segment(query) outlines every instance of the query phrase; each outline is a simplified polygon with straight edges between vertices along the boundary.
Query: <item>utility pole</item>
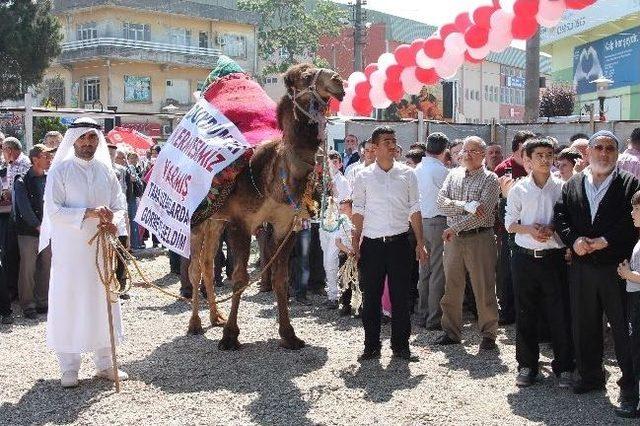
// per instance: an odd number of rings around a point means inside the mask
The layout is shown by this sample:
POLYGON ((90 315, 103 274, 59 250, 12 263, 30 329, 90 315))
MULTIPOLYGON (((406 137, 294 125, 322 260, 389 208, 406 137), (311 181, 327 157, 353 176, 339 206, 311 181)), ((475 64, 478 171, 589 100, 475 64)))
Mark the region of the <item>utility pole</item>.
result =
POLYGON ((363 49, 366 29, 363 21, 366 19, 366 12, 364 12, 362 6, 366 4, 366 0, 355 0, 355 3, 349 3, 352 9, 352 20, 354 31, 354 71, 363 71, 363 49))
POLYGON ((526 123, 536 123, 539 117, 540 91, 540 31, 538 30, 535 35, 526 42, 526 58, 525 81, 525 111, 524 118, 526 123))

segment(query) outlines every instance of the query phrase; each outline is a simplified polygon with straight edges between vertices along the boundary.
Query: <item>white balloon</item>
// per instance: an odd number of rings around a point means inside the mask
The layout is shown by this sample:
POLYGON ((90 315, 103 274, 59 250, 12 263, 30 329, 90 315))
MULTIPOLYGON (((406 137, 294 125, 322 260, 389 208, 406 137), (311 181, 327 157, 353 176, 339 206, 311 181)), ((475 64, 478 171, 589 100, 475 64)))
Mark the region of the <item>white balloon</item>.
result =
POLYGON ((424 84, 417 79, 415 72, 417 67, 411 67, 405 68, 402 72, 400 76, 400 80, 402 84, 403 90, 407 93, 411 95, 415 95, 419 94, 424 84))
MULTIPOLYGON (((540 19, 547 23, 555 21, 559 21, 562 17, 564 13, 567 8, 565 0, 540 0, 539 5, 538 13, 535 19, 540 19)), ((537 21, 541 24, 540 20, 537 21)))
POLYGON ((384 109, 390 106, 392 102, 387 97, 383 87, 372 87, 370 94, 370 98, 373 108, 384 109))
POLYGON ((440 60, 435 65, 435 70, 439 77, 446 80, 452 78, 456 75, 458 68, 455 64, 448 62, 440 60))
POLYGON ((353 99, 353 96, 349 97, 346 94, 343 100, 340 104, 340 106, 338 110, 338 115, 345 116, 355 116, 358 114, 357 113, 353 107, 352 103, 353 99))
POLYGON ((423 49, 419 49, 417 54, 416 55, 416 62, 419 67, 426 69, 433 68, 435 61, 431 58, 427 56, 423 49))
POLYGON ((467 47, 464 37, 461 33, 455 32, 448 35, 444 41, 445 53, 446 54, 448 53, 452 55, 456 55, 463 54, 467 47))
POLYGON ((490 22, 490 27, 493 31, 495 29, 501 31, 511 31, 512 22, 515 15, 503 9, 499 9, 491 15, 490 22))
POLYGON ((388 67, 397 63, 395 57, 392 53, 386 52, 388 53, 384 53, 379 57, 377 62, 378 66, 378 70, 386 70, 388 67))
POLYGON ((348 78, 348 87, 355 87, 358 83, 366 81, 367 79, 366 75, 363 72, 357 71, 351 74, 348 78))
POLYGON ((536 19, 539 25, 546 28, 552 28, 556 26, 562 19, 563 18, 559 18, 554 20, 548 20, 540 15, 536 15, 536 19))
POLYGON ((489 44, 486 44, 486 45, 480 48, 476 49, 469 48, 467 51, 472 58, 479 60, 484 60, 489 53, 490 51, 489 44))
POLYGON ((383 88, 386 80, 387 79, 386 72, 381 70, 375 70, 371 75, 369 81, 372 87, 376 87, 383 88))
POLYGON ((497 28, 492 28, 489 33, 489 36, 487 45, 491 51, 499 53, 505 50, 511 43, 513 39, 510 28, 506 30, 497 28))

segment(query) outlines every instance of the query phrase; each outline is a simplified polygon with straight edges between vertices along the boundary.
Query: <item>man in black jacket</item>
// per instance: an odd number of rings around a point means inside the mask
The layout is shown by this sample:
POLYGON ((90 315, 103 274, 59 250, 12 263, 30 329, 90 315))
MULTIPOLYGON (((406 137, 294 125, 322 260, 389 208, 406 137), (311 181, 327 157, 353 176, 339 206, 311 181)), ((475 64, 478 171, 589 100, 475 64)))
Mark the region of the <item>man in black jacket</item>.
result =
POLYGON ((621 410, 634 410, 638 400, 638 389, 635 385, 627 322, 625 318, 625 285, 616 272, 616 267, 623 260, 629 258, 637 238, 637 233, 630 215, 632 195, 640 188, 638 180, 630 174, 616 168, 620 140, 609 131, 599 131, 590 138, 588 152, 589 166, 583 171, 573 176, 564 186, 561 199, 555 207, 555 221, 556 231, 566 245, 572 248, 573 259, 570 271, 570 291, 573 332, 577 365, 581 378, 574 386, 574 393, 581 393, 605 389, 605 377, 602 363, 603 351, 602 320, 604 312, 612 328, 616 357, 623 376, 619 379, 621 410))
POLYGON ((31 319, 35 319, 38 313, 43 314, 47 312, 48 287, 51 258, 50 246, 38 254, 39 233, 43 215, 43 199, 46 180, 46 173, 51 163, 51 149, 42 144, 37 144, 30 150, 29 155, 32 165, 25 175, 17 177, 14 184, 15 219, 20 257, 19 283, 18 287, 19 301, 25 317, 31 319))

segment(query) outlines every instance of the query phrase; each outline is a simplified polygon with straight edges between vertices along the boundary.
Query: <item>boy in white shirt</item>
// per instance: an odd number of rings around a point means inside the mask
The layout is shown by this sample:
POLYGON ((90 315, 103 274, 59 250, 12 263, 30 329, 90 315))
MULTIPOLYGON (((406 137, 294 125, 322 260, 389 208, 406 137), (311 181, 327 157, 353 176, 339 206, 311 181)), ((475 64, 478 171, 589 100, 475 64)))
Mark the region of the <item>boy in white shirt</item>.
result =
POLYGON ((538 324, 543 311, 549 323, 554 354, 552 370, 559 379, 559 387, 570 387, 574 366, 569 324, 562 295, 562 287, 567 285, 564 275, 565 266, 564 255, 564 245, 555 233, 553 222, 555 204, 561 198, 563 181, 550 173, 554 155, 553 143, 546 139, 529 139, 523 147, 525 158, 530 164, 530 174, 516 183, 508 194, 505 218, 505 227, 507 232, 516 234, 511 263, 512 275, 516 290, 516 358, 518 365, 517 386, 526 387, 534 383, 539 371, 539 347, 538 324))

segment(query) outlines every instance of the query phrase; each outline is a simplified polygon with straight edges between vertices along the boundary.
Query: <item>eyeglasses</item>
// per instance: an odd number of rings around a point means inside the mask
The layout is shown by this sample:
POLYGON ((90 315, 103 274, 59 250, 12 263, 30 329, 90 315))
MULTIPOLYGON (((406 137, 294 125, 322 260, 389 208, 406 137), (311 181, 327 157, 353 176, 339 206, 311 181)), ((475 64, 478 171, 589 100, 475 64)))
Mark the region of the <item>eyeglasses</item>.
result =
POLYGON ((594 145, 592 148, 596 151, 600 153, 604 151, 609 154, 617 151, 617 147, 612 145, 606 145, 608 146, 600 145, 594 145))

